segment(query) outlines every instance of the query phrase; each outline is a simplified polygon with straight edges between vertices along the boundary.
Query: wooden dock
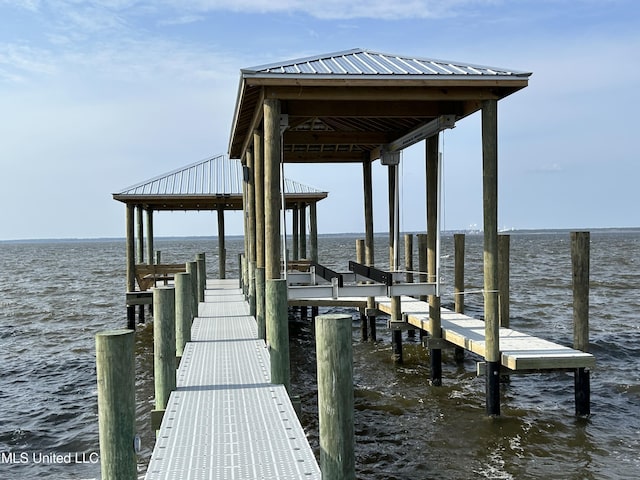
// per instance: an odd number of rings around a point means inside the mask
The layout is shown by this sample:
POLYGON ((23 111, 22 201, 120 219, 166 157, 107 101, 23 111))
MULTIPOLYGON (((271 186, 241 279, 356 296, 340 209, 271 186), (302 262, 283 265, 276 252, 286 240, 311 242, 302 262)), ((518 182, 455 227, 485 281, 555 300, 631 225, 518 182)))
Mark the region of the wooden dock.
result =
POLYGON ((264 341, 258 338, 256 321, 249 313, 249 307, 236 280, 208 280, 205 301, 200 303, 198 316, 193 322, 191 342, 187 343, 177 374, 177 390, 171 394, 146 475, 147 480, 168 479, 321 479, 320 470, 284 386, 271 384, 269 353, 264 341))
MULTIPOLYGON (((570 369, 579 368, 590 368, 595 366, 595 357, 590 354, 508 328, 499 328, 499 341, 501 353, 501 363, 504 368, 514 371, 570 369)), ((485 357, 485 325, 483 321, 441 307, 441 316, 442 338, 450 344, 461 347, 480 356, 485 357)), ((401 312, 405 314, 407 323, 430 333, 429 328, 429 304, 409 297, 401 297, 401 312)), ((384 313, 391 314, 391 299, 376 299, 377 308, 384 313)))

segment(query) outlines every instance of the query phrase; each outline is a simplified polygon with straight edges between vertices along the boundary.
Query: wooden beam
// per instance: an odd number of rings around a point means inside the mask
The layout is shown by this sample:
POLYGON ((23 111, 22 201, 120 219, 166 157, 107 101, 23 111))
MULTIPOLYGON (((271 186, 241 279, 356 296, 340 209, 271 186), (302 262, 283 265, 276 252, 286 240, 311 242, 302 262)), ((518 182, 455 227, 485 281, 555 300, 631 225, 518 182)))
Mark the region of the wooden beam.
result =
POLYGON ((247 130, 250 133, 246 135, 243 141, 242 146, 240 153, 239 158, 243 158, 249 145, 253 142, 253 137, 252 133, 259 127, 263 120, 264 89, 260 89, 258 96, 258 100, 256 102, 250 123, 247 130))
POLYGON ((459 113, 462 108, 461 102, 443 101, 438 102, 417 100, 408 102, 390 101, 363 102, 350 100, 344 101, 329 100, 320 102, 314 101, 307 101, 289 100, 287 104, 289 117, 349 117, 353 118, 398 117, 435 117, 446 114, 459 113))
POLYGON ((474 100, 478 101, 492 99, 497 100, 505 96, 500 87, 494 83, 472 86, 451 86, 441 85, 407 84, 403 86, 367 86, 335 85, 328 82, 328 86, 273 86, 265 87, 264 96, 268 98, 284 100, 329 101, 367 101, 371 102, 434 101, 457 101, 474 100), (338 86, 346 88, 336 88, 338 86))
POLYGON ((340 152, 284 152, 284 162, 287 163, 361 163, 363 151, 340 152))
POLYGON ((363 145, 374 144, 379 145, 391 142, 395 137, 389 133, 381 132, 351 131, 291 131, 287 130, 284 135, 284 141, 285 145, 293 145, 291 144, 306 145, 310 144, 317 145, 334 145, 338 144, 343 145, 352 144, 363 145))

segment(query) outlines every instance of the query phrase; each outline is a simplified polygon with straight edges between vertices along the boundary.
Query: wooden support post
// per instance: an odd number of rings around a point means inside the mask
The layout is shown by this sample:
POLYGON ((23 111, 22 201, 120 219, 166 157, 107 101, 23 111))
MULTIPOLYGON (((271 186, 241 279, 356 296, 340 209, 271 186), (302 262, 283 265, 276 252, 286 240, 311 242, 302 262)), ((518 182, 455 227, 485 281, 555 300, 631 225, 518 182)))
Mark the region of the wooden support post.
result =
POLYGON ((405 266, 406 276, 406 283, 414 283, 413 266, 413 234, 405 234, 404 239, 405 266))
POLYGON ((136 246, 137 244, 136 253, 136 262, 140 264, 144 262, 144 220, 143 222, 144 212, 142 206, 138 205, 136 208, 136 246))
POLYGON ((265 305, 265 270, 263 266, 262 268, 256 268, 255 272, 256 276, 255 278, 256 292, 256 319, 258 330, 258 338, 266 340, 266 320, 265 305))
MULTIPOLYGON (((142 206, 139 204, 136 208, 136 263, 140 264, 144 263, 144 211, 142 206)), ((138 305, 138 323, 144 323, 145 311, 145 305, 138 305)))
POLYGON ((176 357, 181 358, 183 354, 186 343, 191 341, 191 328, 193 316, 193 291, 192 287, 191 274, 185 272, 175 273, 175 324, 176 346, 176 357))
POLYGON ((500 353, 499 336, 498 297, 498 178, 497 129, 497 100, 491 99, 482 101, 482 141, 483 163, 483 203, 484 235, 484 302, 486 359, 486 388, 487 414, 491 416, 500 416, 500 353))
POLYGON ((309 207, 310 209, 310 259, 313 261, 318 262, 318 240, 317 217, 317 202, 312 202, 309 207))
POLYGON ((262 133, 256 130, 253 135, 254 164, 255 168, 254 176, 255 192, 256 224, 256 270, 255 274, 256 294, 256 318, 258 329, 258 337, 266 341, 265 283, 265 240, 264 177, 263 138, 262 133))
POLYGON ((510 240, 510 235, 498 235, 498 283, 499 323, 500 327, 506 328, 510 328, 510 240))
POLYGON ((247 195, 247 255, 247 274, 248 280, 247 297, 249 305, 250 315, 255 317, 256 313, 255 271, 256 265, 256 219, 255 196, 254 168, 255 162, 253 152, 253 148, 249 148, 246 155, 247 163, 246 189, 247 195))
POLYGON ((266 279, 266 308, 267 330, 267 342, 269 346, 271 365, 271 382, 274 384, 283 384, 288 391, 290 391, 290 365, 287 298, 287 284, 285 279, 266 279))
POLYGON ((344 480, 355 479, 355 446, 354 423, 353 364, 351 324, 351 316, 335 314, 333 315, 321 315, 316 318, 316 338, 319 427, 320 445, 320 467, 323 480, 344 480))
POLYGON ((371 161, 365 160, 363 163, 363 175, 364 197, 365 232, 365 260, 367 266, 374 266, 374 233, 373 210, 373 198, 372 175, 372 166, 371 161))
MULTIPOLYGON (((360 309, 361 335, 361 341, 367 341, 369 337, 368 330, 368 319, 365 313, 365 309, 361 308, 360 309)), ((365 239, 356 239, 356 261, 361 264, 364 264, 365 260, 365 239)))
POLYGON ((306 259, 307 257, 306 226, 306 206, 304 203, 300 203, 299 206, 299 259, 306 259))
MULTIPOLYGON (((573 303, 573 311, 574 349, 589 352, 589 304, 590 260, 590 232, 571 232, 571 240, 573 303)), ((578 368, 575 372, 575 407, 576 415, 581 416, 590 415, 590 371, 585 368, 578 368)))
POLYGON ((217 213, 218 227, 218 249, 219 271, 219 279, 226 279, 226 250, 225 233, 224 205, 218 205, 217 213))
POLYGON ((175 287, 159 287, 153 289, 154 321, 154 370, 155 392, 155 410, 165 410, 171 392, 176 389, 176 341, 175 310, 175 287))
MULTIPOLYGON (((365 229, 365 264, 371 267, 375 265, 374 244, 373 196, 372 163, 368 158, 363 161, 363 178, 365 229)), ((376 318, 376 306, 375 297, 367 297, 367 307, 365 311, 369 324, 369 337, 374 343, 377 339, 376 318)))
POLYGON ((396 180, 397 174, 397 165, 388 165, 388 207, 389 229, 389 270, 393 271, 397 270, 396 253, 395 249, 396 247, 395 243, 396 235, 396 190, 397 184, 396 180))
POLYGON ((249 311, 250 315, 256 317, 257 313, 256 283, 256 270, 257 270, 255 261, 249 261, 249 284, 248 295, 249 311))
POLYGON ((147 264, 152 265, 154 262, 154 239, 153 216, 153 210, 149 208, 146 210, 147 218, 146 228, 147 226, 146 244, 147 264))
POLYGON ((198 302, 204 302, 204 294, 206 287, 206 257, 205 253, 197 253, 196 256, 197 267, 198 279, 198 302))
MULTIPOLYGON (((135 291, 135 251, 134 228, 134 214, 135 206, 130 204, 126 204, 126 273, 127 291, 131 292, 135 291)), ((135 329, 135 306, 127 306, 127 327, 132 330, 135 329)))
MULTIPOLYGON (((427 214, 427 269, 429 282, 438 282, 437 261, 437 249, 439 204, 438 193, 439 171, 438 167, 439 159, 439 133, 426 139, 426 160, 427 214)), ((441 300, 439 296, 429 295, 429 327, 432 338, 437 339, 442 339, 441 322, 441 300)), ((438 386, 442 385, 442 350, 438 348, 430 348, 430 361, 431 385, 438 386)))
MULTIPOLYGON (((464 291, 465 287, 464 280, 464 271, 465 267, 464 263, 465 257, 465 234, 454 234, 454 310, 458 313, 464 313, 464 291)), ((460 363, 464 361, 465 349, 456 345, 454 352, 454 357, 456 362, 460 363)))
POLYGON ((96 362, 101 473, 103 480, 135 480, 137 476, 136 453, 134 448, 135 438, 135 415, 136 411, 135 394, 135 359, 134 355, 135 341, 134 330, 117 330, 98 333, 95 338, 96 346, 96 362))
MULTIPOLYGON (((402 334, 402 329, 394 328, 392 331, 392 360, 397 364, 403 364, 403 359, 402 334)), ((401 305, 401 301, 400 297, 395 296, 391 298, 391 322, 398 322, 402 321, 401 305)))
POLYGON ((292 209, 292 254, 291 259, 295 261, 299 259, 299 213, 300 213, 296 205, 292 209))
POLYGON ((192 293, 191 292, 192 309, 192 313, 194 318, 198 316, 199 312, 199 306, 198 283, 198 265, 197 261, 190 261, 185 264, 186 268, 186 272, 190 274, 190 278, 192 293))
POLYGON ((264 116, 264 167, 265 215, 265 280, 280 279, 281 248, 280 243, 280 159, 281 153, 280 136, 280 102, 276 99, 265 99, 263 104, 264 116))
MULTIPOLYGON (((427 273, 428 269, 427 254, 427 234, 417 234, 418 244, 418 262, 419 278, 419 282, 424 283, 428 281, 428 277, 427 273)), ((420 301, 427 302, 429 297, 426 295, 421 295, 419 298, 420 301)))

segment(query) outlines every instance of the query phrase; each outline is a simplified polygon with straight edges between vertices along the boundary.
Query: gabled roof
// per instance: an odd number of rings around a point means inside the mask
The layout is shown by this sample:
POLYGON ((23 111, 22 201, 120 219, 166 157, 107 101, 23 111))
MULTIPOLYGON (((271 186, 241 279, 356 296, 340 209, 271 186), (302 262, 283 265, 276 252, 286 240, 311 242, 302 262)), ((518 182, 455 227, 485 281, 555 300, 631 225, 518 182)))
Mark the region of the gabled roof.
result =
MULTIPOLYGON (((126 203, 139 205, 156 210, 200 210, 217 209, 219 205, 226 209, 242 209, 243 167, 239 160, 230 159, 225 154, 211 157, 128 187, 113 195, 113 199, 126 203)), ((285 179, 285 194, 290 202, 304 202, 317 201, 327 196, 327 192, 305 185, 290 179, 285 179)))
POLYGON ((514 71, 503 68, 483 66, 460 62, 456 62, 383 53, 362 49, 353 49, 345 51, 320 55, 242 69, 243 76, 292 75, 303 77, 314 76, 329 76, 333 77, 346 76, 440 76, 473 76, 508 77, 512 76, 527 77, 532 73, 514 71))
POLYGON ((242 158, 253 139, 254 130, 261 128, 263 103, 266 98, 280 100, 283 114, 288 115, 288 126, 283 136, 282 149, 285 162, 332 162, 337 163, 371 161, 377 159, 387 144, 412 133, 443 115, 459 120, 480 110, 484 100, 499 100, 527 86, 530 72, 404 55, 388 54, 361 49, 353 49, 242 69, 229 144, 230 158, 242 158))

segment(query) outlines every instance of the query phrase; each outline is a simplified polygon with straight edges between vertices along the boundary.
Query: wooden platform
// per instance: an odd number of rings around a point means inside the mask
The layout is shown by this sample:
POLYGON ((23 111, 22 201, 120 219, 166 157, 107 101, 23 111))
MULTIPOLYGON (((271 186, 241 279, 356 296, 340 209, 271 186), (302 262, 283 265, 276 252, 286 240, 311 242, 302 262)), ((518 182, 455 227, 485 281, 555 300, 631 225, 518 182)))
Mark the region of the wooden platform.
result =
POLYGON ((249 313, 249 309, 236 280, 216 280, 207 282, 205 301, 199 304, 199 315, 192 325, 192 341, 187 344, 177 375, 177 390, 171 394, 146 475, 146 480, 169 479, 321 479, 319 468, 284 386, 271 384, 269 354, 264 341, 258 339, 256 321, 249 313))
MULTIPOLYGON (((500 340, 501 362, 504 367, 514 371, 531 370, 570 369, 584 367, 593 367, 595 363, 595 356, 508 328, 500 328, 500 340)), ((485 325, 483 321, 442 308, 441 317, 442 337, 448 342, 484 357, 485 353, 485 325)), ((401 306, 402 313, 406 313, 408 323, 429 333, 428 303, 408 297, 402 297, 401 306)), ((391 300, 376 298, 377 308, 387 314, 391 314, 391 300)))

